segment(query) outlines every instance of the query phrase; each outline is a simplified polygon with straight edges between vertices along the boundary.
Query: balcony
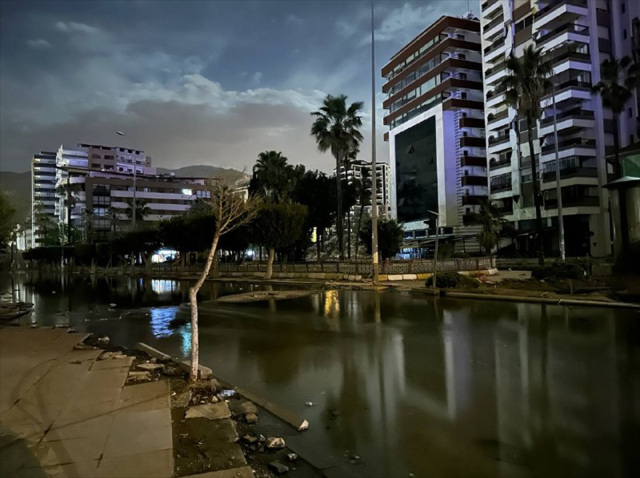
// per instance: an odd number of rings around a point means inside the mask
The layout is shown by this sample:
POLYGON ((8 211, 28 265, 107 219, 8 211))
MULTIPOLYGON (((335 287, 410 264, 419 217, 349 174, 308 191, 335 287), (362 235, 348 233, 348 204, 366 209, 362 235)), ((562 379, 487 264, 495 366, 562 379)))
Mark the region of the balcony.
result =
POLYGON ((486 167, 486 158, 482 157, 472 156, 462 156, 461 161, 461 166, 469 166, 486 167))
MULTIPOLYGON (((576 148, 593 150, 595 154, 596 143, 596 139, 576 138, 570 138, 570 139, 559 141, 558 146, 558 152, 571 148, 576 148)), ((550 144, 545 144, 541 149, 542 154, 549 154, 555 152, 555 143, 550 144)))
MULTIPOLYGON (((580 108, 575 108, 556 115, 558 131, 569 129, 576 132, 585 128, 593 128, 595 125, 594 112, 589 110, 584 110, 580 108)), ((544 118, 540 123, 540 136, 545 136, 553 132, 553 126, 554 116, 553 115, 544 118)))
MULTIPOLYGON (((588 178, 597 178, 598 172, 596 167, 584 167, 576 166, 574 167, 570 166, 564 167, 561 162, 560 176, 561 180, 579 177, 588 178)), ((543 176, 543 182, 551 182, 556 180, 555 163, 553 168, 545 166, 543 176)))
POLYGON ((491 21, 484 27, 482 31, 484 38, 489 38, 499 32, 500 28, 503 28, 504 22, 504 16, 505 15, 501 14, 491 21))
POLYGON ((494 5, 500 1, 501 0, 488 0, 482 3, 482 11, 484 12, 494 5))
POLYGON ((512 184, 510 178, 509 181, 503 181, 494 183, 494 182, 491 183, 490 188, 491 194, 497 193, 505 191, 510 191, 512 188, 512 184))
POLYGON ((487 85, 493 84, 499 79, 503 76, 502 74, 505 69, 506 71, 507 65, 506 61, 486 70, 485 73, 485 80, 487 85))
POLYGON ((496 170, 502 168, 507 167, 511 165, 511 161, 510 157, 504 157, 506 158, 496 160, 496 158, 492 158, 489 163, 490 170, 496 170))
POLYGON ((486 201, 486 196, 476 195, 465 195, 463 196, 462 197, 462 205, 466 206, 469 205, 479 205, 483 204, 484 201, 486 201))
POLYGON ((460 138, 460 146, 463 147, 486 147, 486 141, 484 137, 479 137, 481 138, 475 137, 464 136, 460 138))
MULTIPOLYGON (((572 196, 574 197, 563 197, 563 208, 572 207, 599 207, 599 196, 584 196, 578 197, 572 196)), ((553 209, 557 209, 557 199, 555 198, 544 199, 544 207, 546 210, 553 209)))
MULTIPOLYGON (((572 79, 555 86, 555 100, 557 105, 561 105, 560 108, 562 108, 562 103, 573 100, 574 104, 576 100, 585 101, 592 98, 591 87, 591 83, 582 81, 577 79, 572 79)), ((543 97, 542 102, 543 109, 553 105, 553 96, 550 92, 543 97)))
POLYGON ((487 177, 483 176, 463 175, 461 178, 461 182, 462 186, 487 186, 487 177))
POLYGON ((536 29, 547 27, 553 24, 572 22, 579 18, 588 14, 588 6, 586 0, 554 0, 548 5, 537 12, 534 16, 534 25, 536 29))
POLYGON ((585 43, 589 43, 589 27, 576 25, 570 23, 559 27, 545 34, 537 39, 536 42, 537 47, 544 47, 545 49, 549 49, 566 42, 571 41, 585 43))
POLYGON ((508 133, 495 136, 490 136, 488 141, 489 147, 497 146, 497 145, 511 141, 510 140, 510 135, 511 134, 508 133))
POLYGON ((484 129, 485 125, 484 119, 480 118, 476 118, 464 117, 460 119, 459 123, 459 127, 482 128, 484 129))

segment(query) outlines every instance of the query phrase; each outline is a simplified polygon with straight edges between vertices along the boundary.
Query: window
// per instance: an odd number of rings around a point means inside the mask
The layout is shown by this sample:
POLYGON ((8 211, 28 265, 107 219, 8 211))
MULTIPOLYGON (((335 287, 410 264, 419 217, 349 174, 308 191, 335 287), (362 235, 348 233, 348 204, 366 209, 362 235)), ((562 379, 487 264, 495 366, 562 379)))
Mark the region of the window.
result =
POLYGON ((462 60, 466 60, 466 55, 464 54, 458 54, 458 59, 462 60))
POLYGON ((467 98, 467 94, 466 92, 462 92, 461 95, 461 99, 466 100, 467 98))
POLYGON ((467 74, 465 73, 460 73, 459 75, 460 79, 465 80, 467 79, 467 74))
POLYGON ((104 159, 108 160, 112 160, 115 159, 113 155, 106 155, 105 154, 104 159))
POLYGON ((470 208, 466 208, 466 213, 467 215, 471 213, 471 209, 470 208))

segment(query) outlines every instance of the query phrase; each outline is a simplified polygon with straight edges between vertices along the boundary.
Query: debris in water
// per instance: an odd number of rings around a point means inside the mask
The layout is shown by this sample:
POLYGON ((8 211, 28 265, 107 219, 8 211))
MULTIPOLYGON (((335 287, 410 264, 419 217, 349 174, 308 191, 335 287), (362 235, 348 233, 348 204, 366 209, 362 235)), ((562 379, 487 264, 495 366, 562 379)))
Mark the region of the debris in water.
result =
POLYGON ((309 401, 304 404, 308 407, 312 407, 313 406, 313 402, 309 401))

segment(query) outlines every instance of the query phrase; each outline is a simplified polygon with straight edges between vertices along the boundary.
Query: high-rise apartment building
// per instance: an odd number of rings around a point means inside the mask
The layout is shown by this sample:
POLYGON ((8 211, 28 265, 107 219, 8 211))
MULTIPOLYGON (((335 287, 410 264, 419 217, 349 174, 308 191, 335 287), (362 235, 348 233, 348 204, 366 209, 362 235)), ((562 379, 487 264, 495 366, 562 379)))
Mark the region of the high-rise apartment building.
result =
POLYGON ((469 14, 462 18, 443 16, 406 45, 382 69, 382 76, 387 80, 382 89, 388 96, 383 105, 387 112, 383 122, 391 128, 385 136, 389 143, 391 183, 391 215, 404 224, 405 230, 417 237, 428 236, 425 221, 433 219, 433 211, 439 215, 439 223, 446 233, 456 235, 468 233, 470 220, 488 194, 480 24, 479 20, 469 14))
MULTIPOLYGON (((568 256, 604 256, 612 253, 611 242, 608 192, 604 187, 613 171, 604 159, 614 143, 615 122, 611 111, 603 108, 601 98, 591 93, 591 86, 600 80, 600 65, 605 59, 631 53, 631 31, 633 24, 628 15, 630 9, 638 10, 638 2, 625 0, 487 0, 482 3, 482 39, 486 104, 487 151, 489 160, 490 200, 501 209, 518 232, 520 252, 533 251, 534 247, 528 239, 535 231, 535 216, 533 181, 538 179, 542 196, 542 215, 545 228, 544 242, 548 253, 558 252, 558 205, 556 187, 556 150, 559 157, 566 251, 568 256), (532 132, 534 152, 529 150, 526 120, 507 104, 501 81, 508 73, 505 61, 512 52, 519 57, 529 44, 541 50, 553 67, 551 79, 554 89, 542 101, 543 115, 532 132), (538 178, 532 178, 532 157, 538 166, 538 178)), ((638 101, 630 101, 618 125, 622 147, 632 142, 637 133, 638 101)))
POLYGON ((38 154, 35 154, 31 162, 32 188, 32 209, 31 213, 32 223, 29 245, 36 248, 39 239, 36 233, 36 226, 33 221, 36 216, 42 214, 53 217, 55 213, 57 200, 55 192, 56 184, 56 152, 51 152, 43 151, 38 154))
MULTIPOLYGON (((376 165, 377 174, 376 193, 377 197, 378 217, 388 217, 390 212, 390 173, 389 164, 378 162, 376 165)), ((348 167, 341 167, 341 175, 350 185, 354 180, 361 181, 365 181, 369 185, 368 190, 371 191, 372 170, 372 166, 370 162, 356 160, 350 162, 348 167)), ((371 205, 365 205, 364 213, 371 215, 371 205)), ((356 198, 356 209, 360 208, 360 197, 356 198)))
MULTIPOLYGON (((83 231, 87 221, 91 221, 94 239, 104 239, 111 233, 125 230, 131 227, 130 209, 134 197, 146 210, 144 221, 159 221, 184 213, 198 200, 211 197, 204 178, 182 178, 169 174, 157 174, 156 169, 151 166, 151 158, 142 151, 128 148, 86 144, 82 143, 72 148, 61 146, 56 153, 42 153, 34 156, 32 164, 33 194, 32 200, 34 207, 50 215, 59 223, 70 224, 79 231, 83 231)), ((35 228, 31 245, 36 247, 42 240, 35 228)))

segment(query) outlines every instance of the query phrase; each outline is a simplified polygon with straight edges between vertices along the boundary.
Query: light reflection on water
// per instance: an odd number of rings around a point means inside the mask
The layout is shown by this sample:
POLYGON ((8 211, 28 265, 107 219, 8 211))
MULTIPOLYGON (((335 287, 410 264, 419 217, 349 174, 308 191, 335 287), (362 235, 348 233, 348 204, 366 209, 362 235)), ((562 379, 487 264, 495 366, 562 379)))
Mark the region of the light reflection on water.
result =
MULTIPOLYGON (((633 476, 640 465, 636 452, 640 445, 640 315, 634 312, 609 309, 585 309, 527 304, 461 300, 437 300, 404 294, 351 291, 326 291, 299 300, 239 305, 209 305, 200 313, 201 361, 223 377, 303 416, 311 422, 310 430, 298 438, 302 447, 334 466, 349 465, 345 450, 361 455, 364 464, 349 469, 352 476, 381 477, 422 476, 525 477, 633 476), (333 409, 341 410, 338 418, 331 415, 333 409)), ((190 350, 190 325, 171 330, 167 324, 175 317, 188 317, 187 294, 189 282, 44 277, 29 281, 24 275, 17 281, 23 300, 37 303, 32 319, 43 325, 70 321, 77 329, 110 335, 114 343, 130 346, 141 340, 173 355, 187 357, 190 350), (119 304, 113 312, 108 309, 110 301, 119 304)), ((200 300, 211 300, 231 292, 255 288, 248 284, 205 283, 200 300)), ((0 291, 7 279, 0 276, 0 291)))

